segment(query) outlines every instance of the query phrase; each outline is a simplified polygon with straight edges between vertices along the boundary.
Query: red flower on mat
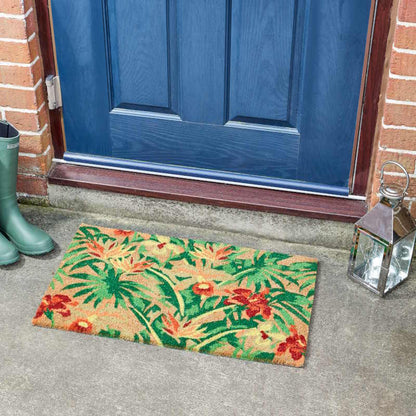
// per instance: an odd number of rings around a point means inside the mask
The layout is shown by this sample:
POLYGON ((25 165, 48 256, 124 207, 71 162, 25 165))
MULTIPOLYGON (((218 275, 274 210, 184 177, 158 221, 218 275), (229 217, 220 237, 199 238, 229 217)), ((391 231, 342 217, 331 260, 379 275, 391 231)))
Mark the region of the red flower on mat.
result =
POLYGON ((134 233, 134 231, 128 230, 116 229, 115 231, 114 229, 114 234, 119 236, 123 236, 127 237, 133 235, 134 233))
POLYGON ((68 305, 73 306, 77 305, 77 302, 72 302, 70 297, 63 295, 59 294, 52 296, 48 294, 44 296, 38 309, 36 313, 35 318, 36 319, 42 316, 47 310, 52 311, 59 313, 62 317, 66 317, 70 316, 71 312, 68 308, 68 305))
POLYGON ((251 318, 259 314, 261 314, 264 319, 269 319, 271 315, 271 309, 268 305, 268 301, 264 296, 270 292, 268 288, 263 291, 259 293, 254 293, 249 289, 239 288, 232 291, 234 295, 230 297, 224 301, 224 305, 228 305, 235 304, 243 305, 247 307, 246 312, 247 316, 251 318))
POLYGON ((306 350, 306 340, 304 336, 298 334, 296 329, 294 325, 289 328, 292 335, 286 338, 285 342, 279 344, 277 350, 276 355, 283 355, 288 349, 294 361, 301 359, 304 354, 306 350))
POLYGON ((192 289, 195 294, 200 295, 208 296, 212 296, 214 291, 214 284, 210 282, 201 282, 193 285, 192 289))
POLYGON ((92 331, 92 324, 89 320, 80 318, 82 319, 78 319, 71 323, 69 327, 68 326, 68 330, 78 332, 90 334, 92 331))
MULTIPOLYGON (((180 325, 179 323, 174 317, 171 313, 168 313, 168 316, 162 316, 162 321, 165 327, 162 329, 168 333, 172 335, 177 335, 180 325)), ((183 326, 185 327, 189 325, 191 321, 187 321, 183 326)))

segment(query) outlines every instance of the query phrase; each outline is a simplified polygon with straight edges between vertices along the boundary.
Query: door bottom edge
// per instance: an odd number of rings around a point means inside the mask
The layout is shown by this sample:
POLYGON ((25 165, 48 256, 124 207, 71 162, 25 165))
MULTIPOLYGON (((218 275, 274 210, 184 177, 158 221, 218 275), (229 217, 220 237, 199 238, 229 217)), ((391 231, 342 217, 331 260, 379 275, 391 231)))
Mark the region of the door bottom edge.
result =
POLYGON ((102 156, 81 154, 79 153, 65 152, 63 159, 53 159, 53 162, 117 171, 149 175, 212 183, 240 186, 247 188, 254 188, 284 192, 297 193, 301 194, 352 200, 365 201, 366 197, 358 195, 350 195, 348 187, 337 186, 315 183, 311 183, 287 179, 278 179, 241 174, 237 174, 230 172, 214 171, 170 165, 160 165, 156 163, 141 162, 102 156))

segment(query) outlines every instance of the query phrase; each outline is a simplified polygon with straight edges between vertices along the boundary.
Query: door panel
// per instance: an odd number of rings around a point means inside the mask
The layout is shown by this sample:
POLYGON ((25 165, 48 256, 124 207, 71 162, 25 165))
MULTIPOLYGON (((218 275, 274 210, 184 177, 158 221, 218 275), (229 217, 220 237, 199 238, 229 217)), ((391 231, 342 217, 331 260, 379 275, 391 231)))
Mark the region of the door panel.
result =
POLYGON ((200 169, 219 170, 252 175, 273 176, 284 178, 291 178, 296 174, 299 149, 299 135, 293 134, 289 141, 287 132, 279 133, 275 129, 265 130, 217 126, 213 124, 203 124, 185 123, 171 117, 161 118, 158 114, 150 118, 148 114, 138 113, 131 114, 113 109, 110 116, 112 147, 112 153, 114 157, 126 159, 141 160, 161 164, 168 159, 171 165, 178 165, 177 175, 182 173, 181 166, 192 166, 200 169), (137 140, 137 132, 140 132, 140 140, 137 140), (197 126, 198 134, 194 134, 197 126))
POLYGON ((108 1, 108 20, 111 57, 111 66, 112 74, 111 81, 114 107, 122 107, 137 106, 143 108, 152 107, 170 108, 169 86, 170 78, 168 71, 169 60, 167 44, 168 32, 166 6, 166 0, 152 0, 152 2, 138 2, 134 0, 108 1), (131 13, 131 10, 136 10, 136 13, 131 13))
POLYGON ((329 177, 341 184, 343 179, 346 187, 351 165, 351 157, 342 157, 342 155, 351 155, 353 150, 353 140, 355 132, 360 83, 362 75, 361 71, 365 46, 365 31, 368 25, 368 11, 371 5, 370 1, 348 1, 318 0, 310 9, 308 20, 308 34, 305 40, 305 47, 302 115, 299 126, 301 133, 298 176, 300 180, 322 183, 327 182, 329 177))
POLYGON ((348 182, 370 4, 371 0, 323 0, 317 3, 306 0, 104 0, 52 0, 52 6, 58 61, 64 104, 64 118, 67 148, 64 159, 124 167, 146 171, 270 186, 317 190, 334 193, 348 193, 348 182))
POLYGON ((229 120, 235 120, 251 122, 263 119, 267 124, 288 124, 288 117, 290 101, 290 90, 292 78, 292 54, 295 42, 294 26, 295 22, 295 2, 289 2, 285 0, 255 0, 247 1, 241 0, 233 3, 232 11, 231 30, 230 100, 229 109, 229 120))

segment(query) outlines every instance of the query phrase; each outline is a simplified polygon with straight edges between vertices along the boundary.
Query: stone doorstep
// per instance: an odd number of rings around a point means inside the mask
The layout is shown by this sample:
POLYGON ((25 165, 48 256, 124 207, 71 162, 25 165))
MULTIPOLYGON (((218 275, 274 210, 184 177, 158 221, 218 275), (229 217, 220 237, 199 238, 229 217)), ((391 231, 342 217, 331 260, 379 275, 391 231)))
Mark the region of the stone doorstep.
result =
POLYGON ((345 250, 349 250, 352 242, 353 228, 352 224, 326 220, 314 219, 270 213, 190 203, 91 190, 49 184, 49 203, 51 207, 59 208, 74 211, 96 213, 115 217, 134 218, 143 221, 149 221, 244 234, 260 238, 264 238, 286 242, 324 247, 345 250))

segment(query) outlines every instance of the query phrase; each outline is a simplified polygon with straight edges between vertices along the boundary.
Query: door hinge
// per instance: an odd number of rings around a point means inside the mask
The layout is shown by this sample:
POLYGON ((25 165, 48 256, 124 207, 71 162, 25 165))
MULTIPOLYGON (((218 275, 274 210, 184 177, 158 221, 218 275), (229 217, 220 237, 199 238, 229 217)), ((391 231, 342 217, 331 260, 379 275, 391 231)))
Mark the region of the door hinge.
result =
POLYGON ((46 88, 47 86, 48 106, 50 110, 53 110, 62 107, 62 101, 60 85, 60 80, 59 76, 49 75, 45 78, 46 88))

